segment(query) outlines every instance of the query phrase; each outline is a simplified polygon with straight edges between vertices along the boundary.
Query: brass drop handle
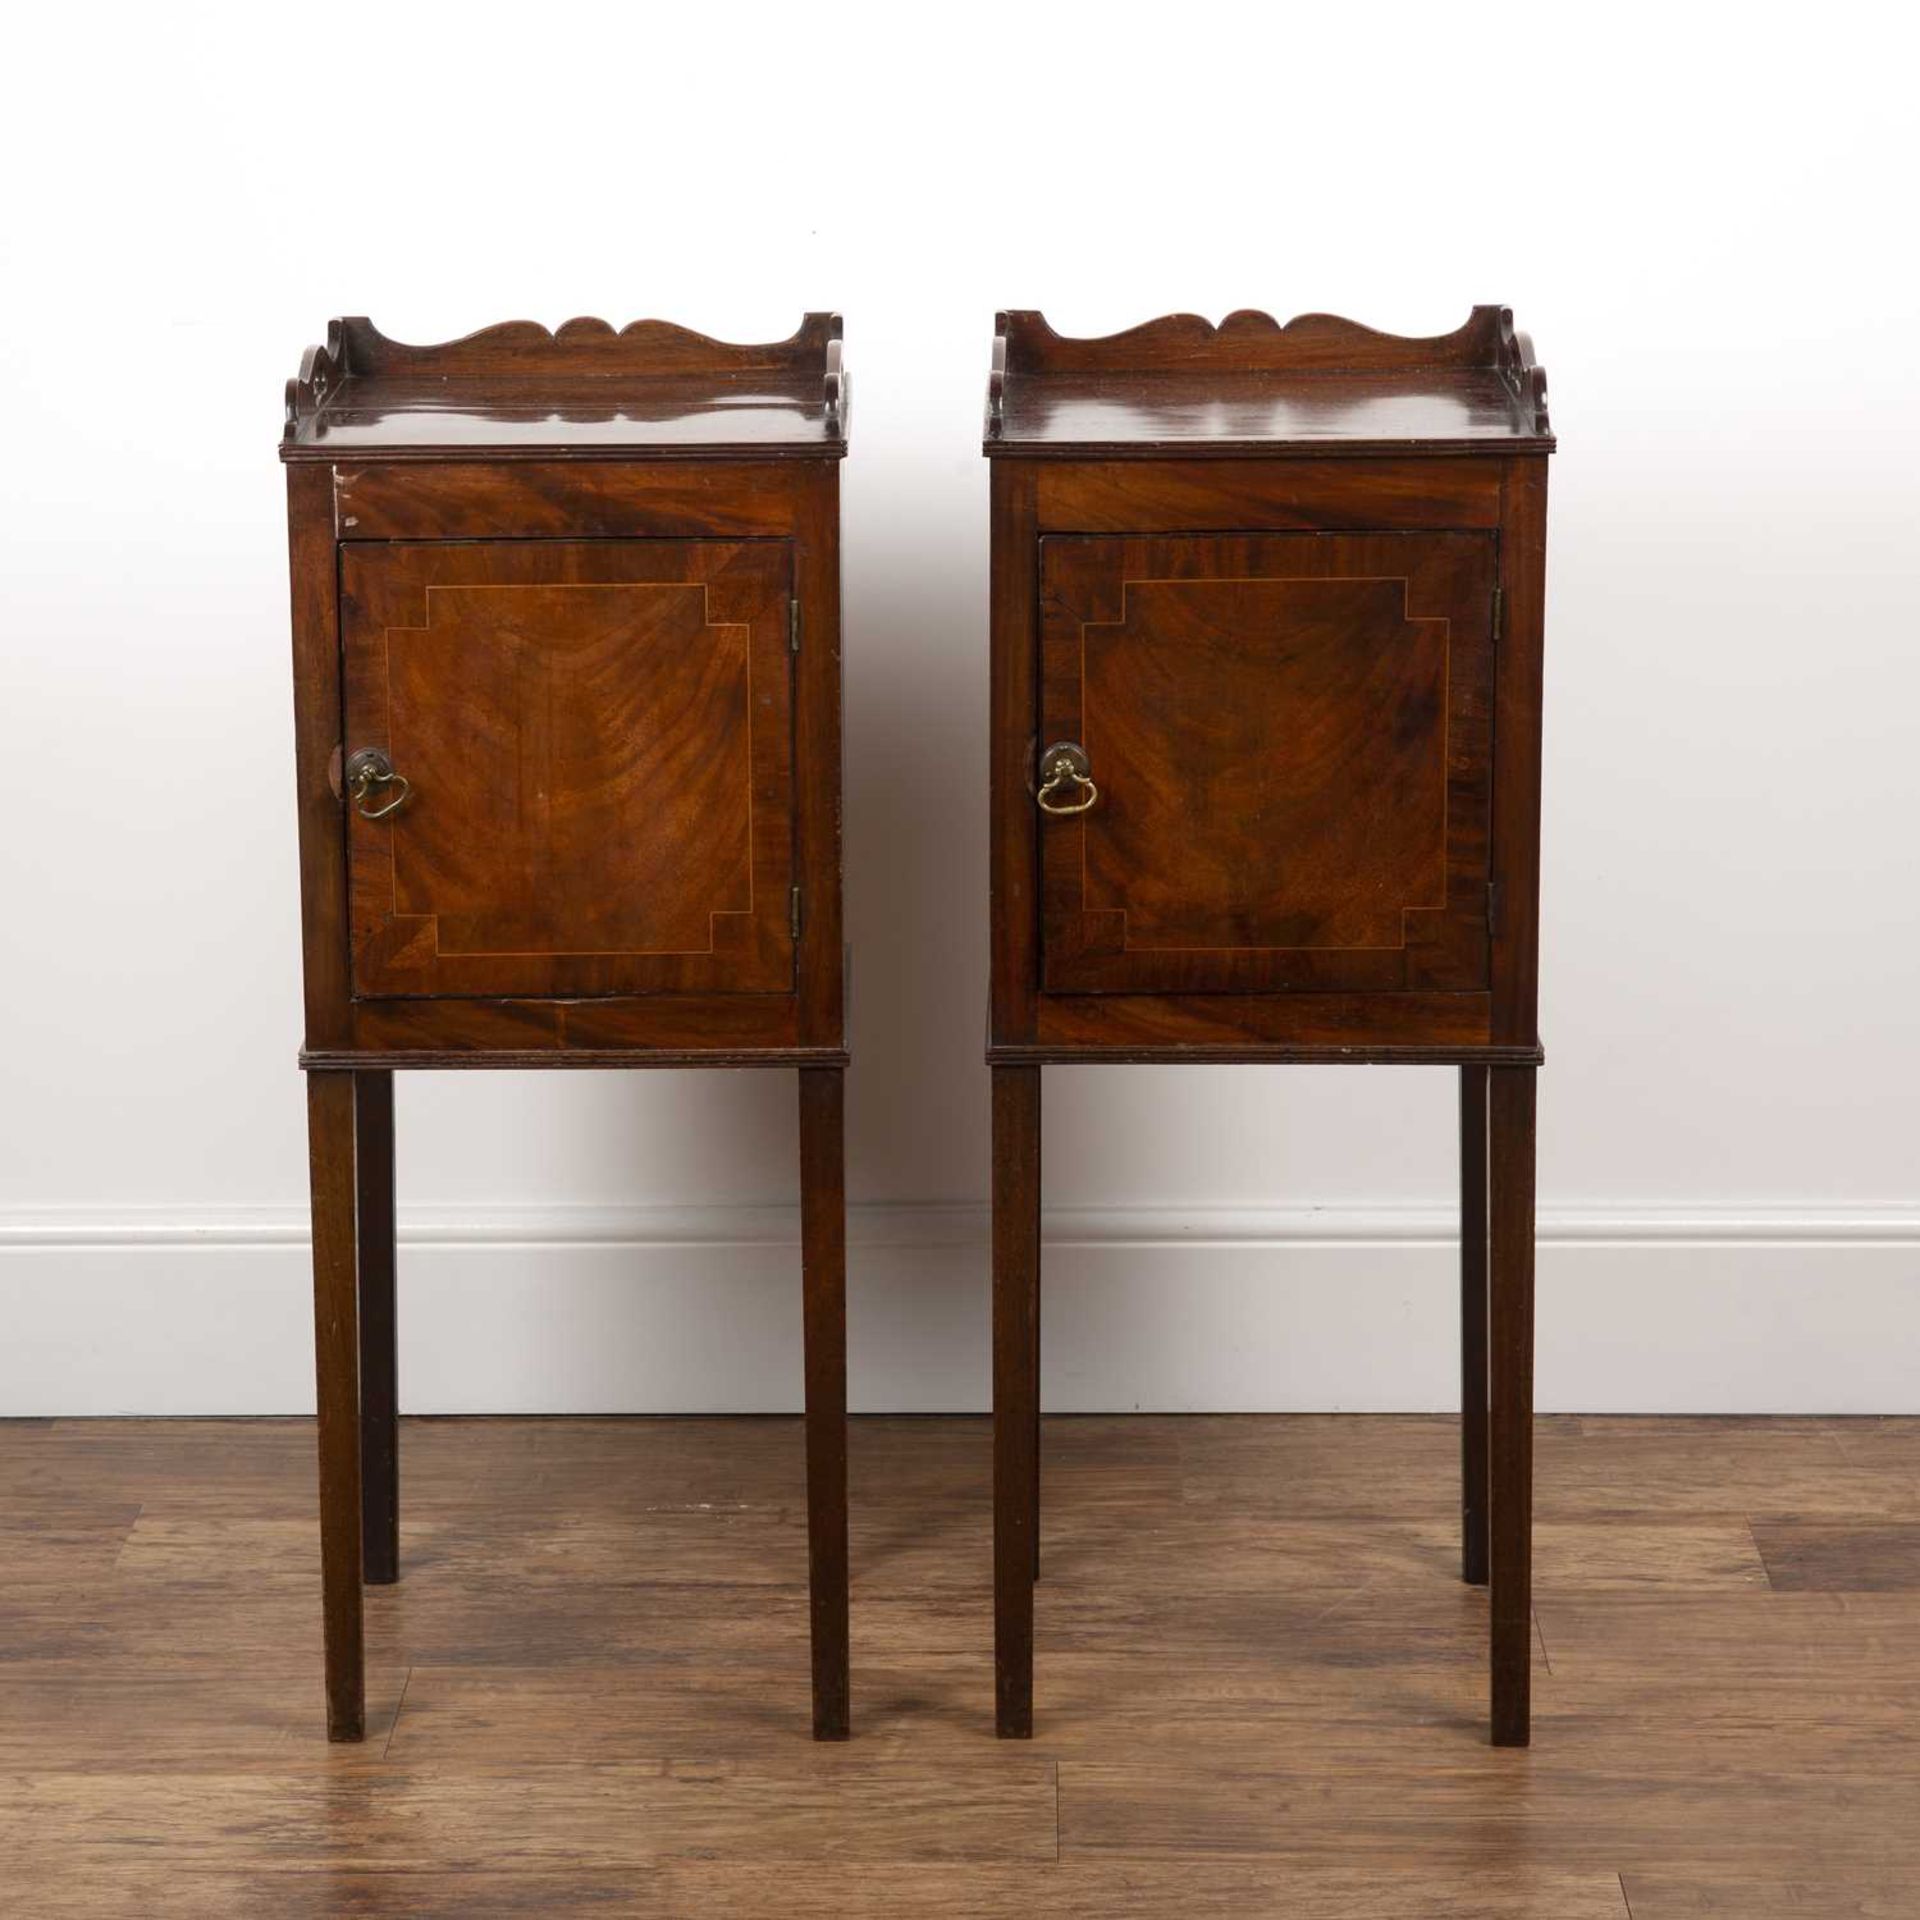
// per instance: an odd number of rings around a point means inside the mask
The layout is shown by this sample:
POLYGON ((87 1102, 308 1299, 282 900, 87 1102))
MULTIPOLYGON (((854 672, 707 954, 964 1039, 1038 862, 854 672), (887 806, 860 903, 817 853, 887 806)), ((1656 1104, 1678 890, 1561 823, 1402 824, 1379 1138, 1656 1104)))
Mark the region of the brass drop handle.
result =
POLYGON ((369 820, 378 820, 395 814, 410 797, 410 783, 394 769, 387 755, 380 749, 364 748, 355 752, 345 765, 344 774, 347 790, 361 816, 369 820), (383 804, 371 807, 366 803, 376 789, 395 789, 383 804))
POLYGON ((1036 803, 1043 812, 1059 817, 1084 814, 1095 805, 1099 797, 1099 789, 1090 775, 1090 764, 1084 749, 1075 742, 1059 742, 1049 747, 1041 757, 1041 783, 1036 793, 1036 803), (1068 792, 1076 793, 1079 797, 1064 801, 1057 797, 1068 792))

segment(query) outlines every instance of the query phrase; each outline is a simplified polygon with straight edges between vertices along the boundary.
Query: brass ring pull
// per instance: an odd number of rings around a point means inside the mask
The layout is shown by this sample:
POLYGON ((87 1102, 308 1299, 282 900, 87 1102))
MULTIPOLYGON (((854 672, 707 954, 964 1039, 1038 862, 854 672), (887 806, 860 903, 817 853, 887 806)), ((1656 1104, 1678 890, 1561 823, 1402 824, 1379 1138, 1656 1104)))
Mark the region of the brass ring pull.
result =
POLYGON ((407 802, 411 791, 410 782, 394 770, 386 754, 379 749, 367 748, 355 752, 344 769, 347 788, 358 812, 367 820, 379 820, 394 814, 407 802), (375 789, 396 789, 384 804, 374 807, 367 806, 368 799, 375 789))
POLYGON ((1037 805, 1044 812, 1057 817, 1080 815, 1090 810, 1098 800, 1100 791, 1090 775, 1090 764, 1083 748, 1073 742, 1061 742, 1049 747, 1041 759, 1042 781, 1035 795, 1037 805), (1077 791, 1081 797, 1064 803, 1054 797, 1068 790, 1077 791))

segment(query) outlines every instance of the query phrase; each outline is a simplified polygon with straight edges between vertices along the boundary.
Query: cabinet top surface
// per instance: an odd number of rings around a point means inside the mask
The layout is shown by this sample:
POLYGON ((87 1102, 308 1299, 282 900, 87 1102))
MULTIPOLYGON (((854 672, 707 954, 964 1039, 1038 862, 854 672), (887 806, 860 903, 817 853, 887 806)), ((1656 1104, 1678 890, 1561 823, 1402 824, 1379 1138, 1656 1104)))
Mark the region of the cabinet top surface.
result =
POLYGON ((1454 333, 1426 338, 1387 335, 1338 317, 1311 313, 1281 324, 1265 313, 1241 309, 1216 325, 1198 316, 1178 313, 1105 338, 1058 335, 1037 310, 1010 310, 998 316, 983 449, 990 456, 1089 458, 1297 453, 1404 453, 1491 454, 1552 451, 1544 372, 1508 309, 1479 305, 1454 333))
POLYGON ((617 331, 601 319, 574 319, 552 332, 534 322, 510 322, 440 345, 416 346, 389 340, 364 317, 332 321, 325 344, 307 349, 298 375, 287 383, 282 459, 489 457, 839 458, 846 451, 848 400, 839 315, 810 312, 788 340, 752 345, 721 342, 662 321, 639 321, 617 331))

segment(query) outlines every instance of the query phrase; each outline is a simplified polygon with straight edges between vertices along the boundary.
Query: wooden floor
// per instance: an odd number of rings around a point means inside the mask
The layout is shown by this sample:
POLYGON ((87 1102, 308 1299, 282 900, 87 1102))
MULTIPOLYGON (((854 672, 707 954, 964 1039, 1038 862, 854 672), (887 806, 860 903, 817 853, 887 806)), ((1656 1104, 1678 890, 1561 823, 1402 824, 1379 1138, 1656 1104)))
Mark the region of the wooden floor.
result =
POLYGON ((652 1916, 1073 1916, 1304 1916, 1306 1920, 1680 1920, 1680 1916, 1920 1916, 1920 1421, 1547 1420, 1540 1423, 1534 1748, 1497 1752, 1485 1745, 1485 1594, 1458 1583, 1454 1424, 1422 1418, 1129 1417, 1049 1421, 1035 1741, 991 1738, 988 1429, 976 1419, 859 1420, 853 1449, 855 1740, 823 1749, 809 1742, 799 1427, 790 1420, 412 1421, 403 1430, 403 1584, 369 1593, 369 1742, 329 1749, 322 1732, 313 1443, 310 1422, 0 1422, 0 1911, 23 1916, 652 1916))

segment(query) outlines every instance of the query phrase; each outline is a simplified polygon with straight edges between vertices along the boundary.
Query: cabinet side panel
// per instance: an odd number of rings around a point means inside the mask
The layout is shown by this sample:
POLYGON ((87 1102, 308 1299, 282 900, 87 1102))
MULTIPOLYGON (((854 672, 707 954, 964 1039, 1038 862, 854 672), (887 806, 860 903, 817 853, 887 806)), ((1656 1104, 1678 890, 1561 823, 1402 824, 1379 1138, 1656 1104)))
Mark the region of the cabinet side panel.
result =
POLYGON ((340 1045, 348 1039, 348 1006, 344 812, 331 784, 331 761, 341 742, 341 689, 332 479, 328 468, 291 466, 287 471, 289 524, 298 832, 304 967, 305 1044, 310 1048, 340 1045))
POLYGON ((842 900, 843 692, 841 634, 838 466, 823 462, 795 470, 794 592, 799 606, 799 649, 795 663, 796 851, 802 902, 797 975, 801 1043, 837 1047, 844 1039, 843 924, 842 900))
POLYGON ((1505 481, 1501 568, 1504 614, 1497 645, 1494 747, 1494 944, 1492 973, 1495 1041, 1526 1044, 1537 1041, 1538 914, 1547 470, 1545 458, 1521 458, 1509 462, 1505 481))
POLYGON ((1028 781, 1036 750, 1038 644, 1036 629, 1039 553, 1036 524, 1037 472, 1029 463, 995 459, 991 467, 990 838, 991 1036, 994 1041, 1023 1041, 1034 1034, 1038 930, 1036 818, 1028 781))

